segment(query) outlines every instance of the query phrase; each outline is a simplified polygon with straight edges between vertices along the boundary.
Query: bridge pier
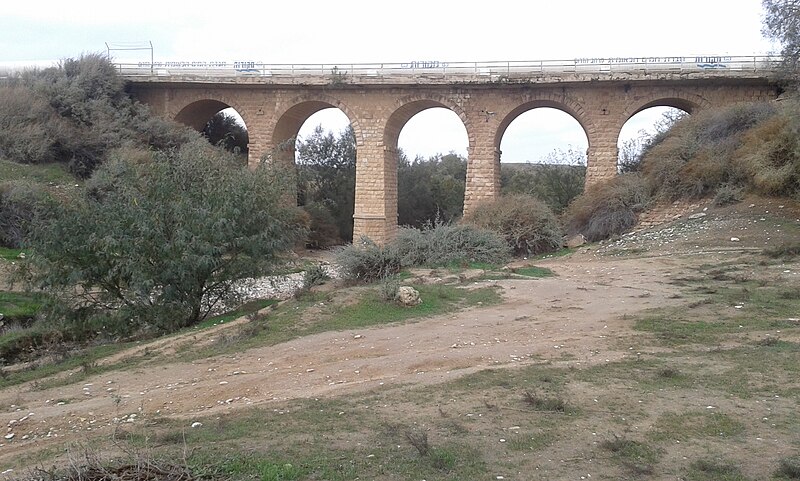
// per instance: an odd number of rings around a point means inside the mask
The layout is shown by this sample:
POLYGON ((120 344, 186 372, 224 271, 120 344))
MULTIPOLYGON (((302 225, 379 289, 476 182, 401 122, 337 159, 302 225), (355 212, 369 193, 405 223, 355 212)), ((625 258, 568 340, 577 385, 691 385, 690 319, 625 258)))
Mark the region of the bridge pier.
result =
POLYGON ((372 142, 358 147, 357 154, 353 242, 360 242, 361 237, 366 237, 378 244, 384 244, 395 238, 397 230, 397 160, 398 152, 379 143, 372 142))

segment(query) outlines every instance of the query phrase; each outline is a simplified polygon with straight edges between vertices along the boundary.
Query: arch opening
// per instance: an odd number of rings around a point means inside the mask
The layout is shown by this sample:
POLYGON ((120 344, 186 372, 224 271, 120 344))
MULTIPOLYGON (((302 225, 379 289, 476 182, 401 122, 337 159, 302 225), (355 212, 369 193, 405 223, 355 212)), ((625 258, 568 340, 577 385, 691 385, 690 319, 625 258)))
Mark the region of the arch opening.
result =
POLYGON ((618 150, 617 169, 619 173, 634 172, 640 169, 643 154, 655 143, 659 141, 668 130, 680 119, 689 115, 694 108, 688 104, 671 102, 663 106, 661 102, 653 102, 652 105, 646 106, 640 109, 628 118, 620 130, 617 144, 618 150))
POLYGON ((322 248, 350 241, 353 235, 353 218, 355 202, 356 155, 356 136, 349 119, 343 111, 328 104, 312 112, 319 104, 301 106, 299 110, 287 112, 276 130, 276 138, 285 138, 282 149, 276 149, 281 161, 295 163, 297 174, 297 204, 305 209, 309 217, 311 231, 307 242, 310 247, 322 248))
POLYGON ((589 140, 585 127, 574 113, 563 106, 551 103, 540 102, 520 106, 505 118, 498 130, 496 146, 500 160, 500 190, 502 194, 525 194, 537 197, 557 212, 564 210, 571 200, 583 192, 586 171, 589 140))
POLYGON ((213 144, 223 148, 246 159, 248 153, 249 137, 246 125, 243 118, 236 109, 221 101, 209 99, 194 102, 186 106, 176 115, 175 120, 198 131, 213 144))
POLYGON ((400 225, 419 227, 436 222, 450 222, 461 217, 464 205, 469 139, 464 122, 455 112, 438 102, 431 100, 419 100, 404 105, 390 118, 385 136, 385 146, 395 154, 397 178, 397 220, 400 225))

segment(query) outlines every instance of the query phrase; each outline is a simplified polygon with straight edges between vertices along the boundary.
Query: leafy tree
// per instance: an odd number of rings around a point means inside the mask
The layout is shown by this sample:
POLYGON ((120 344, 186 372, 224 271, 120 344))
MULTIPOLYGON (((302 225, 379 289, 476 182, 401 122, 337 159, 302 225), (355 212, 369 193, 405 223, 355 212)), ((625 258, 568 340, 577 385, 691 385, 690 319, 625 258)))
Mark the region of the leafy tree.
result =
POLYGON ((298 156, 298 200, 300 205, 318 204, 314 207, 313 217, 317 218, 321 213, 318 206, 322 205, 328 211, 339 233, 339 241, 349 241, 353 234, 353 218, 355 198, 356 148, 355 132, 350 126, 339 135, 324 131, 320 124, 315 129, 311 136, 300 143, 297 150, 298 156))
POLYGON ((763 34, 770 39, 778 41, 782 46, 783 64, 788 74, 792 77, 796 77, 800 60, 800 0, 761 0, 765 12, 763 34))
POLYGON ((467 161, 456 154, 438 155, 426 160, 419 157, 410 162, 402 152, 398 162, 398 220, 401 225, 420 227, 437 222, 448 223, 462 216, 463 210, 467 161))
POLYGON ((244 126, 238 122, 236 118, 221 111, 212 117, 204 128, 202 133, 209 141, 213 145, 219 146, 230 152, 237 154, 247 155, 249 138, 248 133, 244 126))
POLYGON ((566 150, 557 149, 547 155, 544 162, 540 164, 526 164, 520 165, 508 164, 502 165, 501 176, 501 192, 506 195, 519 194, 531 195, 546 203, 555 212, 562 212, 572 200, 583 192, 586 166, 586 154, 570 148, 566 150))
POLYGON ((285 207, 285 174, 262 165, 253 170, 240 166, 232 156, 197 140, 170 154, 131 150, 118 151, 114 159, 104 164, 87 183, 85 196, 81 201, 54 207, 54 214, 34 224, 30 242, 34 254, 31 258, 32 286, 57 295, 75 315, 73 321, 80 321, 93 331, 105 328, 115 333, 127 334, 144 330, 169 331, 196 323, 236 291, 232 281, 267 274, 283 252, 291 248, 302 231, 296 209, 285 207))

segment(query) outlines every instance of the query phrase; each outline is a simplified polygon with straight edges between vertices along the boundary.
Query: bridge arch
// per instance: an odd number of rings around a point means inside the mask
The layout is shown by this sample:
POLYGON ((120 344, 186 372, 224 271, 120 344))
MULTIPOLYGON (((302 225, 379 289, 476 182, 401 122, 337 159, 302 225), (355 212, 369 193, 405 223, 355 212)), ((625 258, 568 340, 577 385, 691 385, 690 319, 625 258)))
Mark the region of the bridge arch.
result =
POLYGON ((472 150, 475 140, 470 128, 470 123, 465 111, 458 105, 451 100, 443 96, 414 95, 404 97, 395 102, 394 109, 388 118, 385 125, 382 141, 383 147, 395 151, 397 150, 397 145, 400 133, 408 121, 417 114, 425 110, 432 108, 445 108, 455 113, 459 118, 463 124, 467 132, 468 140, 468 152, 472 150))
POLYGON ((301 127, 312 115, 321 110, 329 108, 339 108, 347 117, 354 130, 357 150, 363 143, 363 136, 357 116, 348 106, 338 99, 326 95, 299 96, 288 102, 289 107, 279 112, 270 137, 270 143, 274 160, 284 163, 293 163, 294 161, 296 139, 301 127))
POLYGON ((711 103, 701 95, 682 92, 673 92, 669 95, 663 96, 655 96, 648 99, 640 99, 629 103, 624 110, 621 118, 620 127, 632 117, 643 110, 653 107, 670 107, 679 109, 685 111, 690 115, 704 109, 711 107, 711 103))
POLYGON ((241 116, 245 123, 245 125, 249 125, 248 116, 248 112, 235 102, 221 96, 215 97, 202 96, 188 102, 175 113, 172 117, 174 120, 190 127, 198 131, 202 131, 205 126, 212 117, 222 110, 229 108, 233 108, 241 116))
POLYGON ((573 117, 580 125, 586 135, 591 150, 592 142, 592 135, 594 131, 593 124, 590 118, 585 114, 582 106, 576 102, 568 98, 564 97, 559 99, 545 98, 530 98, 526 99, 515 108, 508 112, 500 121, 494 135, 493 144, 495 151, 499 153, 503 136, 510 125, 515 119, 524 113, 531 110, 544 107, 557 109, 573 117))

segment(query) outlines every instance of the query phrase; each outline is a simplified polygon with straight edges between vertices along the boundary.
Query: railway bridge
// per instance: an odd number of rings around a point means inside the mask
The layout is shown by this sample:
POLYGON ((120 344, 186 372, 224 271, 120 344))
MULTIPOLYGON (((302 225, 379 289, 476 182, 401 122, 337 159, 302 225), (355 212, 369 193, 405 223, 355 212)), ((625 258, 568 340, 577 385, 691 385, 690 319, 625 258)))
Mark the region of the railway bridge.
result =
POLYGON ((399 133, 410 118, 427 108, 444 107, 459 115, 468 135, 468 164, 464 205, 465 214, 480 203, 500 195, 500 145, 505 130, 516 117, 532 108, 549 107, 562 110, 576 119, 588 137, 586 185, 617 175, 618 137, 623 124, 636 113, 653 106, 670 106, 690 113, 739 102, 775 99, 780 91, 771 78, 775 58, 761 57, 690 56, 686 57, 606 58, 519 62, 457 62, 421 61, 387 64, 330 64, 276 65, 253 62, 177 62, 117 64, 122 75, 130 82, 132 93, 155 112, 201 130, 214 114, 228 107, 234 108, 245 122, 249 137, 249 161, 252 166, 267 156, 273 161, 290 162, 294 161, 294 140, 306 119, 319 110, 334 107, 343 110, 355 130, 357 153, 354 237, 365 235, 382 244, 393 237, 397 228, 397 148, 399 133))

